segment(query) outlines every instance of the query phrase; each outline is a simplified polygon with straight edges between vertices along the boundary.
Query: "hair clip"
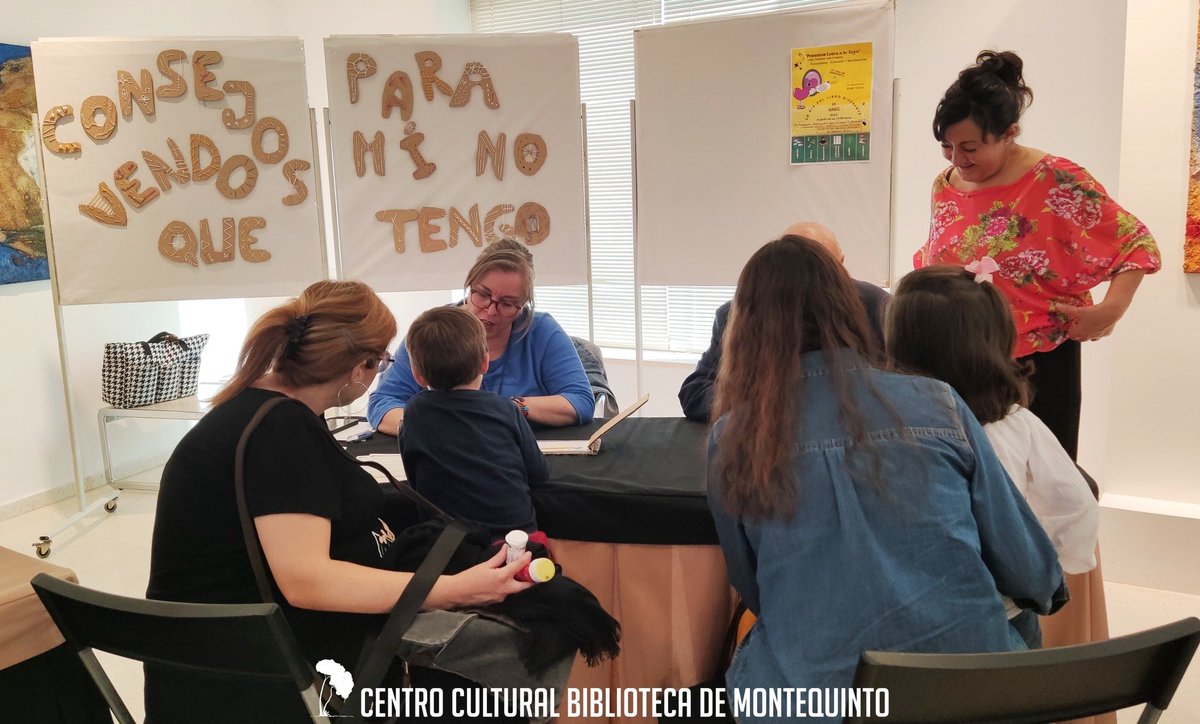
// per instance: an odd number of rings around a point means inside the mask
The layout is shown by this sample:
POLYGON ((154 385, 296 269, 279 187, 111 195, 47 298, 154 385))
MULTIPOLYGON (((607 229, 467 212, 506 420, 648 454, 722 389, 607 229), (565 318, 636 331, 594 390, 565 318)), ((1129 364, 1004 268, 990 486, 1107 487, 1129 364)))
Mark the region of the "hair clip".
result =
POLYGON ((964 266, 965 270, 974 274, 974 280, 976 283, 993 282, 993 274, 999 271, 1000 268, 996 260, 989 256, 985 256, 964 266))
POLYGON ((311 315, 302 315, 293 318, 285 324, 284 329, 288 336, 288 341, 285 350, 285 357, 293 357, 298 350, 303 336, 306 333, 311 322, 311 315))

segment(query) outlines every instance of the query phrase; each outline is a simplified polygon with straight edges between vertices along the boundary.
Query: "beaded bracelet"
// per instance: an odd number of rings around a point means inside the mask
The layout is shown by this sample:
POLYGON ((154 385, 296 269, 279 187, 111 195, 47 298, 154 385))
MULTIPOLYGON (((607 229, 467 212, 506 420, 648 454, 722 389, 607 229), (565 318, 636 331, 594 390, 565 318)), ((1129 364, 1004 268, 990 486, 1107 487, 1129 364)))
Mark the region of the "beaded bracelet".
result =
POLYGON ((515 396, 509 398, 517 407, 523 416, 527 418, 529 417, 529 408, 524 397, 515 396))

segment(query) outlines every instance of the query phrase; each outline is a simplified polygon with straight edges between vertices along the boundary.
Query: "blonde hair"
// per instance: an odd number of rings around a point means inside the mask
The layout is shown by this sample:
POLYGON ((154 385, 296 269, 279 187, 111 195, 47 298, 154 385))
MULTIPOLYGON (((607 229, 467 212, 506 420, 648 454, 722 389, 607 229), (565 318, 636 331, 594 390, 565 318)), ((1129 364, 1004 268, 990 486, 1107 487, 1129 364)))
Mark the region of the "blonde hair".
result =
POLYGON ((518 331, 525 331, 532 323, 532 314, 534 303, 534 289, 535 275, 532 254, 524 243, 512 238, 503 238, 487 245, 481 252, 468 272, 463 286, 468 295, 472 286, 488 273, 496 270, 519 273, 522 277, 525 288, 526 304, 528 308, 518 326, 518 331))
POLYGON ((213 400, 214 406, 227 402, 269 372, 277 374, 283 383, 291 387, 301 387, 324 383, 348 372, 364 361, 372 367, 387 350, 398 331, 393 315, 368 285, 359 282, 326 280, 312 284, 298 297, 265 313, 256 321, 244 342, 234 376, 213 400))

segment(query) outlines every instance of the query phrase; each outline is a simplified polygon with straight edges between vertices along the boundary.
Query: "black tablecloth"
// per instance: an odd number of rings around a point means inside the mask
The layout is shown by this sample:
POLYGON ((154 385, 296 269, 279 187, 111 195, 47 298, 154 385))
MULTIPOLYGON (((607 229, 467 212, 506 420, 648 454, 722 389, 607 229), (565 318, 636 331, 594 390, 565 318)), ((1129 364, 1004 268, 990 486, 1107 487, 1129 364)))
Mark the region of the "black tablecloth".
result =
MULTIPOLYGON (((627 418, 605 435, 599 454, 592 456, 548 456, 549 480, 532 489, 539 528, 552 538, 615 543, 717 545, 717 537, 705 496, 705 457, 706 425, 681 418, 627 418)), ((604 421, 598 421, 586 426, 535 430, 538 439, 587 439, 604 421)), ((370 440, 352 445, 349 449, 355 455, 396 452, 396 438, 378 433, 370 440)))

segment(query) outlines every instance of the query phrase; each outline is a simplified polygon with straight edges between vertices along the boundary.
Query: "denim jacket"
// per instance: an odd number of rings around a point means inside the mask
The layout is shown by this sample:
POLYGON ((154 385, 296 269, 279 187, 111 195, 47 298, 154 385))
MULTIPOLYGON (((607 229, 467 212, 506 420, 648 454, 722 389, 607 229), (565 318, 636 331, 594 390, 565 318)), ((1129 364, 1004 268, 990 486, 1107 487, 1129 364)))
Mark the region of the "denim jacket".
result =
MULTIPOLYGON (((723 509, 713 462, 728 416, 718 421, 709 440, 709 498, 732 584, 759 619, 738 650, 726 679, 731 690, 760 687, 850 687, 860 653, 866 649, 918 652, 983 652, 1021 649, 1025 645, 1007 623, 1001 593, 1044 614, 1051 610, 1063 579, 1055 550, 1027 504, 1009 480, 980 425, 956 393, 941 381, 876 370, 847 350, 838 356, 879 458, 882 488, 869 483, 870 459, 862 450, 848 455, 850 437, 838 414, 839 404, 827 353, 813 352, 802 355, 801 397, 795 446, 796 509, 791 519, 751 520, 731 516, 723 509), (856 482, 850 468, 863 471, 856 482)), ((764 721, 743 715, 740 721, 764 721)))

